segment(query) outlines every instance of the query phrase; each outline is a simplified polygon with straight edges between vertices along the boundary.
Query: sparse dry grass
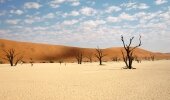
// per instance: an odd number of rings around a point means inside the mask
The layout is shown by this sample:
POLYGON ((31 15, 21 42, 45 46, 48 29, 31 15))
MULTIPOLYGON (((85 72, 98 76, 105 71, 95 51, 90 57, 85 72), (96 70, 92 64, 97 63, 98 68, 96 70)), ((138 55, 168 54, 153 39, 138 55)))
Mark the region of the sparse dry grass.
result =
POLYGON ((10 67, 9 65, 5 64, 0 65, 0 100, 170 100, 170 61, 157 61, 151 62, 143 62, 139 64, 134 63, 134 67, 138 69, 130 70, 126 69, 120 70, 124 66, 124 62, 114 63, 108 62, 103 66, 99 66, 98 63, 88 63, 80 65, 74 63, 70 63, 65 66, 64 64, 60 66, 60 64, 56 63, 51 63, 35 64, 32 68, 30 64, 19 65, 16 67, 10 67))

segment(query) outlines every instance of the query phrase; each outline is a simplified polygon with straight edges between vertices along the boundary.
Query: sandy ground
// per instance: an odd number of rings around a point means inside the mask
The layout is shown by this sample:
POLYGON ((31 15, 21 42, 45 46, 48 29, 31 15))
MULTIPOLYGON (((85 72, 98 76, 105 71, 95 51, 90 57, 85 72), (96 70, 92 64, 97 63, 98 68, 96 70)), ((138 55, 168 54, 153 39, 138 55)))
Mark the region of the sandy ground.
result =
POLYGON ((0 100, 170 100, 170 61, 164 61, 144 62, 139 64, 134 62, 134 66, 138 69, 130 70, 125 69, 121 70, 121 67, 125 66, 123 62, 115 63, 114 62, 104 63, 107 65, 100 66, 96 63, 88 63, 80 65, 74 63, 70 63, 65 66, 64 64, 60 66, 60 64, 56 63, 46 64, 48 63, 42 64, 35 64, 32 68, 30 64, 19 65, 16 67, 11 67, 7 64, 0 64, 0 100))

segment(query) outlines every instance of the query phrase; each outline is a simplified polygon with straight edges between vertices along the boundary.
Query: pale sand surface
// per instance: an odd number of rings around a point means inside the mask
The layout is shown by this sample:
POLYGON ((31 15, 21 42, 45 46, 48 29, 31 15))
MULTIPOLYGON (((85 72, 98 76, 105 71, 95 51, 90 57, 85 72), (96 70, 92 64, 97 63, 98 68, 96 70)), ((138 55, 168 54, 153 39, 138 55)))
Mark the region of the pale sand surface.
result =
POLYGON ((134 65, 137 69, 131 70, 123 69, 122 71, 121 69, 124 65, 123 61, 118 63, 112 62, 104 63, 107 64, 103 66, 99 66, 98 63, 88 63, 80 65, 74 63, 70 63, 65 66, 57 63, 46 64, 35 64, 32 68, 30 64, 23 64, 21 67, 20 63, 17 67, 11 67, 7 64, 0 64, 0 100, 170 100, 170 61, 164 60, 165 61, 143 62, 139 64, 135 62, 134 65))

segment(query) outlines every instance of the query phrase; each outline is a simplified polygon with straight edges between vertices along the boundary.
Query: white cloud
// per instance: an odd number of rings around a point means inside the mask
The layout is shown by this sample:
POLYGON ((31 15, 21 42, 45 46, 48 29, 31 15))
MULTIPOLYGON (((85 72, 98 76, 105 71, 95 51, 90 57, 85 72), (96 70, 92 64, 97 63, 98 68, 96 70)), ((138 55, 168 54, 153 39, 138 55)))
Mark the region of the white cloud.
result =
POLYGON ((24 4, 24 8, 31 9, 38 9, 43 5, 38 4, 40 3, 34 2, 28 2, 24 4))
POLYGON ((120 14, 119 17, 120 18, 124 20, 128 20, 132 21, 135 20, 135 17, 124 12, 120 14))
POLYGON ((57 8, 61 5, 60 4, 67 2, 71 3, 71 6, 76 6, 80 5, 80 4, 79 0, 53 0, 49 2, 49 5, 53 8, 57 8))
POLYGON ((88 16, 91 16, 97 13, 98 12, 94 9, 89 7, 82 7, 84 8, 80 9, 81 14, 88 16))
POLYGON ((157 11, 157 12, 148 13, 144 12, 139 12, 133 15, 133 16, 139 20, 139 23, 147 23, 151 21, 153 21, 156 22, 154 21, 159 22, 159 20, 169 20, 170 16, 169 17, 170 13, 167 12, 169 11, 165 12, 161 11, 157 11))
POLYGON ((65 2, 67 0, 53 0, 50 2, 57 4, 59 4, 65 2))
POLYGON ((120 5, 123 7, 127 7, 127 8, 131 7, 137 3, 133 2, 127 2, 129 3, 124 3, 120 5))
POLYGON ((158 5, 159 5, 169 2, 166 0, 155 0, 155 4, 158 5))
POLYGON ((10 13, 20 15, 24 14, 23 13, 23 11, 21 10, 11 10, 10 13))
POLYGON ((31 24, 35 21, 32 19, 25 19, 24 22, 28 24, 31 24))
POLYGON ((166 30, 168 28, 166 24, 164 23, 159 23, 161 22, 155 23, 150 22, 148 23, 143 23, 145 24, 142 23, 137 25, 138 28, 143 28, 143 29, 145 28, 148 29, 146 28, 150 29, 154 30, 152 29, 157 30, 157 29, 166 30))
POLYGON ((111 6, 107 8, 106 11, 108 13, 116 12, 121 10, 121 8, 117 6, 111 6))
POLYGON ((131 15, 127 13, 124 12, 122 13, 118 16, 117 17, 109 16, 106 18, 107 22, 116 23, 117 22, 121 22, 122 20, 133 21, 137 19, 137 15, 139 17, 140 16, 141 18, 141 15, 139 14, 131 15))
POLYGON ((49 5, 53 8, 56 8, 61 7, 57 4, 51 4, 49 5))
POLYGON ((126 8, 126 10, 137 9, 148 9, 149 7, 147 4, 143 3, 129 2, 127 3, 125 3, 121 4, 121 6, 126 8))
POLYGON ((6 1, 4 0, 0 0, 0 3, 4 3, 6 1))
POLYGON ((145 12, 139 12, 134 15, 135 16, 139 18, 141 18, 147 15, 146 14, 145 12))
POLYGON ((80 0, 64 0, 67 1, 72 2, 76 2, 80 0))
POLYGON ((79 22, 78 20, 65 20, 65 22, 64 20, 62 24, 65 25, 73 25, 79 22))
POLYGON ((159 16, 164 19, 166 20, 170 20, 170 11, 166 11, 168 12, 161 13, 159 16))
POLYGON ((87 4, 92 6, 96 4, 96 1, 94 0, 88 0, 90 1, 87 0, 86 4, 87 2, 87 4))
POLYGON ((148 9, 150 7, 148 5, 144 3, 140 3, 139 6, 138 4, 136 8, 141 9, 148 9))
POLYGON ((63 18, 64 16, 64 18, 70 15, 67 13, 63 13, 64 14, 61 14, 63 18))
POLYGON ((79 2, 79 0, 64 0, 68 2, 73 2, 71 3, 75 2, 79 2))
POLYGON ((76 11, 71 11, 70 13, 66 13, 62 14, 63 17, 74 16, 79 16, 81 14, 79 12, 75 10, 76 11))
POLYGON ((81 24, 83 28, 89 29, 93 28, 98 27, 98 26, 106 23, 106 21, 102 20, 89 20, 85 21, 82 23, 81 24))
POLYGON ((116 22, 120 22, 120 19, 118 17, 114 17, 111 16, 107 17, 106 21, 107 20, 109 22, 115 23, 116 22))
POLYGON ((137 12, 134 16, 139 19, 140 23, 144 23, 147 22, 155 17, 157 15, 155 13, 151 13, 139 12, 138 14, 137 12))
POLYGON ((2 16, 6 14, 6 11, 0 11, 0 16, 2 16))
POLYGON ((49 13, 42 18, 44 18, 51 19, 55 17, 53 13, 49 13))
POLYGON ((49 2, 49 5, 53 8, 58 8, 60 4, 65 2, 67 0, 51 0, 53 1, 49 2))
POLYGON ((4 35, 8 32, 5 30, 1 30, 0 28, 0 35, 4 35))
POLYGON ((6 20, 7 25, 8 24, 15 25, 19 23, 21 21, 18 19, 10 19, 6 20))
POLYGON ((81 5, 80 4, 80 2, 74 2, 70 5, 75 6, 81 5))
POLYGON ((37 22, 40 22, 44 20, 44 18, 37 16, 33 16, 27 15, 27 19, 24 20, 25 23, 30 24, 37 22))
POLYGON ((37 26, 39 27, 35 27, 32 29, 37 30, 47 30, 49 28, 47 27, 43 27, 37 26))
POLYGON ((73 16, 78 16, 79 14, 79 12, 77 11, 70 11, 72 12, 68 15, 73 16))

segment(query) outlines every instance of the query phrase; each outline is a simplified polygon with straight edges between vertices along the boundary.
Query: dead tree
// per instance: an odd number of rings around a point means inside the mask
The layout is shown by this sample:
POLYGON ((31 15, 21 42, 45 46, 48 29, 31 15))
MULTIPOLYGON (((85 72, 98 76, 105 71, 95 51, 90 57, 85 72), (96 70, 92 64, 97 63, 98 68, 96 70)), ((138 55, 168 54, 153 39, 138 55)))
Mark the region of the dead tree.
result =
POLYGON ((30 58, 30 62, 31 66, 33 66, 33 62, 34 63, 32 58, 30 58))
POLYGON ((17 57, 15 64, 15 67, 18 63, 18 62, 22 60, 23 58, 23 56, 19 56, 21 57, 17 57))
POLYGON ((151 57, 151 60, 154 61, 155 60, 155 56, 151 54, 150 53, 151 57))
POLYGON ((102 59, 105 55, 106 56, 103 52, 103 50, 98 47, 97 47, 96 51, 97 53, 95 55, 98 60, 99 60, 99 65, 102 65, 102 61, 103 63, 102 59))
POLYGON ((61 60, 60 58, 58 62, 60 63, 60 67, 62 63, 64 63, 63 59, 61 57, 61 60))
POLYGON ((82 52, 77 52, 75 55, 76 61, 77 59, 78 64, 82 64, 83 54, 82 52))
POLYGON ((123 45, 126 53, 125 55, 123 51, 121 51, 123 56, 123 61, 125 62, 126 66, 128 69, 132 69, 132 64, 134 59, 133 55, 133 51, 138 47, 141 46, 141 35, 139 38, 139 44, 137 46, 131 47, 131 44, 134 38, 135 37, 131 37, 130 40, 129 44, 127 44, 129 45, 125 44, 123 36, 121 36, 121 41, 122 39, 123 45))
POLYGON ((92 62, 93 54, 91 53, 87 56, 86 55, 87 60, 88 58, 91 64, 92 62))
POLYGON ((116 56, 111 58, 112 61, 116 61, 117 62, 118 61, 118 57, 116 56))
POLYGON ((137 63, 141 63, 141 59, 135 55, 134 58, 135 61, 137 61, 137 63))
POLYGON ((8 61, 9 62, 11 66, 16 66, 18 62, 22 60, 23 59, 23 55, 19 54, 21 53, 16 53, 15 49, 12 48, 8 50, 4 50, 2 51, 6 54, 4 55, 5 57, 3 59, 8 61))

